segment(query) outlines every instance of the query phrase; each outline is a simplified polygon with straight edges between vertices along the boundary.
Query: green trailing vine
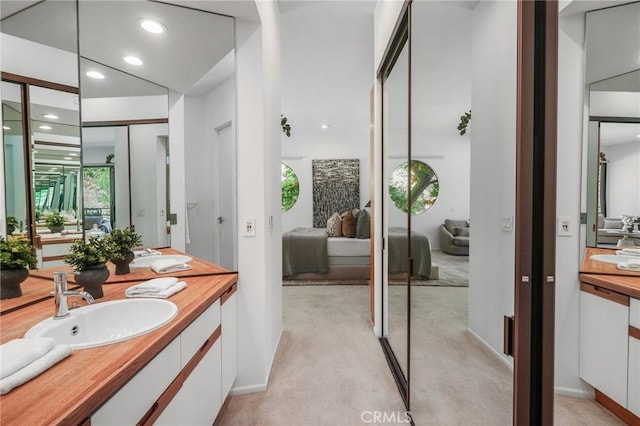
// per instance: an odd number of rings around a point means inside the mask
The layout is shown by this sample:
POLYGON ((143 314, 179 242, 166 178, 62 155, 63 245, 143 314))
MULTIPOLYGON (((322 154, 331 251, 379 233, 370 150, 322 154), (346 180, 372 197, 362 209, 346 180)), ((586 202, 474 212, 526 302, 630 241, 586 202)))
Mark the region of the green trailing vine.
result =
POLYGON ((457 128, 458 131, 461 136, 465 134, 466 134, 469 125, 471 120, 471 110, 468 110, 470 111, 464 113, 460 118, 460 122, 457 128))

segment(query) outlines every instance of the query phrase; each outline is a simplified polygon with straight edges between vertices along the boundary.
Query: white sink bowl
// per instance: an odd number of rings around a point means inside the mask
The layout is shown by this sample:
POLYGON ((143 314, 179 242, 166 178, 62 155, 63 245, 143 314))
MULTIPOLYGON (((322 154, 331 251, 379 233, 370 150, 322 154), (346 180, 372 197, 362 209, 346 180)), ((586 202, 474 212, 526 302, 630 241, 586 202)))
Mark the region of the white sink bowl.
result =
POLYGON ((130 267, 139 268, 150 268, 152 263, 159 260, 174 260, 181 263, 187 263, 193 260, 192 257, 184 255, 159 255, 155 256, 142 257, 135 259, 130 263, 130 267))
POLYGON ((640 257, 636 256, 618 255, 603 255, 600 254, 596 255, 591 255, 589 259, 601 262, 616 264, 625 264, 631 261, 637 261, 640 257))
POLYGON ((69 316, 61 319, 50 318, 40 322, 27 331, 24 337, 51 337, 59 344, 67 344, 76 349, 97 347, 127 340, 147 333, 157 329, 171 321, 178 314, 178 307, 172 302, 166 300, 152 299, 127 299, 100 303, 71 310, 69 316))

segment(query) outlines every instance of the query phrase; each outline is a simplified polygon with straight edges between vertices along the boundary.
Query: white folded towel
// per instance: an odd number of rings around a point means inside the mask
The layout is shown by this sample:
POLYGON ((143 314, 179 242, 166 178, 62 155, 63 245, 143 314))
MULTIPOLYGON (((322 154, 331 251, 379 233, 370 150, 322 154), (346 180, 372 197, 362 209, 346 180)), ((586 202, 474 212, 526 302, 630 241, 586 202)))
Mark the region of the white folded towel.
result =
POLYGON ((157 256, 162 255, 162 253, 156 250, 150 249, 135 249, 134 251, 133 249, 134 257, 136 258, 153 256, 157 256))
POLYGON ((161 298, 165 299, 182 290, 187 287, 186 282, 180 281, 166 289, 154 292, 137 293, 131 294, 125 292, 128 298, 161 298))
POLYGON ((40 358, 53 349, 55 345, 55 341, 51 338, 38 338, 24 339, 20 338, 12 340, 0 346, 0 380, 11 375, 40 358))
POLYGON ((174 277, 165 277, 161 278, 157 278, 146 281, 142 283, 128 288, 125 293, 128 297, 139 294, 156 293, 163 291, 173 286, 178 282, 178 278, 174 277))
POLYGON ((189 264, 181 262, 171 259, 161 259, 154 261, 151 265, 151 269, 159 274, 183 271, 191 269, 191 267, 189 264))
MULTIPOLYGON (((4 395, 16 387, 28 381, 37 376, 63 359, 72 354, 72 348, 68 345, 55 345, 53 349, 48 352, 44 355, 23 368, 8 376, 0 380, 0 394, 4 395)), ((21 340, 36 340, 34 339, 23 339, 21 340)))
POLYGON ((640 249, 626 248, 619 250, 616 251, 616 254, 621 255, 640 256, 640 249))

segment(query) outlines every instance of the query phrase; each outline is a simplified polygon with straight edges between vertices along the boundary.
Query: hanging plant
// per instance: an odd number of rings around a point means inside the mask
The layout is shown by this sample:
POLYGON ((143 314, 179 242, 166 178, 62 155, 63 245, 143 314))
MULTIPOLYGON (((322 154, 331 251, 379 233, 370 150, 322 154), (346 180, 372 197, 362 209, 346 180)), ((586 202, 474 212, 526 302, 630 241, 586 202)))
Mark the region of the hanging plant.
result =
POLYGON ((468 110, 470 111, 464 113, 460 118, 460 122, 457 128, 458 131, 461 136, 465 134, 467 130, 470 123, 471 117, 471 110, 468 110))
POLYGON ((106 157, 105 163, 108 164, 112 164, 112 162, 114 158, 114 154, 112 152, 110 155, 109 153, 106 157))
POLYGON ((287 117, 282 114, 281 115, 281 124, 282 132, 288 137, 292 136, 291 135, 291 128, 290 124, 287 123, 287 117))

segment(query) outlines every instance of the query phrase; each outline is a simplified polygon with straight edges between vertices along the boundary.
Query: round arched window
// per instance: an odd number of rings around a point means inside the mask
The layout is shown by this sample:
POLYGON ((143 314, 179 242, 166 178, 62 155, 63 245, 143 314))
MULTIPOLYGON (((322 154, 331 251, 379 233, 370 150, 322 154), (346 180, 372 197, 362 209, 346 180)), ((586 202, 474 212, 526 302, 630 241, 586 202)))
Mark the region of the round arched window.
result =
POLYGON ((409 163, 406 162, 397 167, 392 173, 389 182, 389 194, 396 207, 405 212, 409 211, 409 194, 411 194, 411 215, 417 215, 426 211, 435 203, 439 193, 439 184, 437 176, 430 166, 420 161, 414 160, 411 163, 411 180, 409 183, 409 163))
POLYGON ((291 209, 298 199, 299 193, 299 181, 297 176, 291 167, 281 162, 281 183, 282 205, 282 211, 286 212, 291 209))

